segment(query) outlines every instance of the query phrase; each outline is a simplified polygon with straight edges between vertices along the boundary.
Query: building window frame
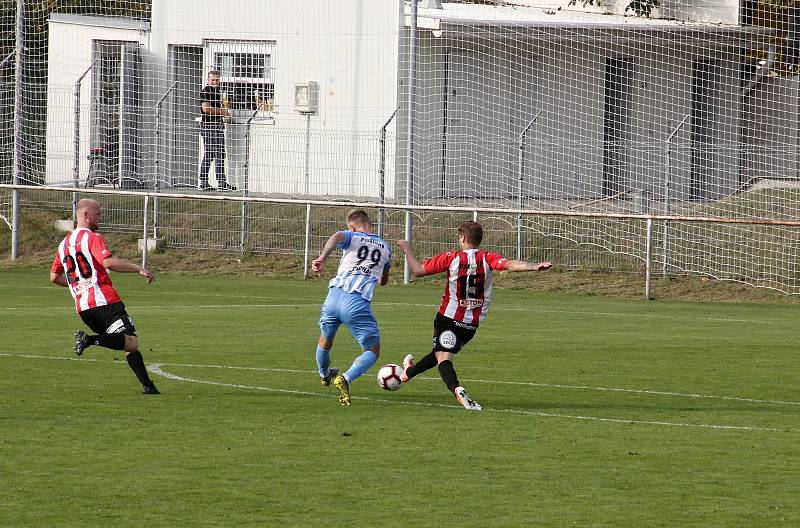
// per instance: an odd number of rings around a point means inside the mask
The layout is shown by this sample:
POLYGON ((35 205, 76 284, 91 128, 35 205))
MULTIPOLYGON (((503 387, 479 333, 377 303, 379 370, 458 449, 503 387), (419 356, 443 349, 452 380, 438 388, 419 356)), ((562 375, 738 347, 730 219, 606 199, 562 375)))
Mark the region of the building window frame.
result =
POLYGON ((220 71, 220 91, 228 101, 231 111, 256 112, 261 117, 271 117, 276 107, 275 99, 276 45, 275 41, 248 41, 210 40, 204 42, 204 69, 206 74, 212 70, 220 71))

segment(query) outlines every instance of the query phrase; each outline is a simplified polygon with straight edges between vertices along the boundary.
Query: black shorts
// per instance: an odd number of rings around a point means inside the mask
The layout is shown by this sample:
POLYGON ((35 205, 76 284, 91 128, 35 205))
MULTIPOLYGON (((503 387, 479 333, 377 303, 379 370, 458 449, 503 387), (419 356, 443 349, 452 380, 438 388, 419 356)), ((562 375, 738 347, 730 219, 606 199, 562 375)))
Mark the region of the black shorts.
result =
POLYGON ((132 320, 125 311, 125 306, 121 301, 113 304, 88 309, 80 312, 80 317, 89 328, 97 334, 108 334, 121 333, 125 335, 137 336, 136 330, 132 320))
POLYGON ((433 348, 433 352, 441 351, 456 354, 466 344, 471 340, 477 331, 477 327, 465 323, 459 322, 437 313, 434 323, 433 348))

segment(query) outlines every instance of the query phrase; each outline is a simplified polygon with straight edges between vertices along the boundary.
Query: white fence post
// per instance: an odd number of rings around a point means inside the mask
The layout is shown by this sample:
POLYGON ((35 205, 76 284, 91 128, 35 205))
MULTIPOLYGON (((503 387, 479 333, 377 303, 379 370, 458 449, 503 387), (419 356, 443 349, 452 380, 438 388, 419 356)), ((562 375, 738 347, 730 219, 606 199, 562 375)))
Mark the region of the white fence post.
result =
POLYGON ((646 274, 645 295, 645 300, 652 300, 651 289, 651 271, 652 249, 652 218, 648 218, 646 222, 646 265, 645 270, 646 274))
POLYGON ((304 271, 303 275, 305 279, 309 277, 309 262, 311 247, 311 204, 307 202, 306 207, 305 230, 305 238, 304 261, 304 271))
MULTIPOLYGON (((12 169, 13 174, 12 181, 14 185, 20 185, 20 174, 22 163, 21 140, 22 124, 21 120, 23 80, 24 40, 24 0, 18 0, 16 15, 16 43, 15 98, 14 123, 14 165, 12 169)), ((12 192, 12 222, 11 259, 16 260, 19 255, 19 224, 20 190, 15 188, 12 192)))
MULTIPOLYGON (((416 79, 417 57, 418 0, 411 0, 411 9, 409 39, 409 75, 407 91, 408 95, 408 116, 406 144, 407 155, 406 168, 407 177, 405 199, 406 205, 411 205, 413 198, 414 168, 414 123, 416 115, 416 79)), ((413 239, 413 221, 412 212, 409 208, 406 212, 405 225, 405 238, 411 243, 413 239)), ((404 284, 409 284, 411 280, 411 271, 406 260, 404 258, 404 284)))
POLYGON ((523 219, 522 208, 523 210, 524 176, 524 161, 525 151, 524 144, 528 131, 544 110, 540 109, 534 117, 528 123, 519 136, 518 147, 518 175, 517 204, 519 211, 517 217, 517 237, 516 260, 522 260, 522 241, 523 219))
POLYGON ((144 197, 143 216, 143 233, 142 260, 142 267, 147 269, 148 259, 148 233, 149 227, 148 223, 149 205, 149 195, 145 193, 144 197))

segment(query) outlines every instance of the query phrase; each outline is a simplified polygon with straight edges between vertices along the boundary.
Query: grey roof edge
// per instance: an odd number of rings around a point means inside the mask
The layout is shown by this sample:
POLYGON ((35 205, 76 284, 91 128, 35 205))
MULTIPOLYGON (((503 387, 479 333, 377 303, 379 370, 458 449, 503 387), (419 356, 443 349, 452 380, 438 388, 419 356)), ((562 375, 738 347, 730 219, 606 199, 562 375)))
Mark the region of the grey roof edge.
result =
POLYGON ((142 31, 146 32, 150 31, 151 25, 149 21, 133 19, 134 18, 98 16, 57 13, 52 13, 49 18, 49 22, 97 27, 142 31))

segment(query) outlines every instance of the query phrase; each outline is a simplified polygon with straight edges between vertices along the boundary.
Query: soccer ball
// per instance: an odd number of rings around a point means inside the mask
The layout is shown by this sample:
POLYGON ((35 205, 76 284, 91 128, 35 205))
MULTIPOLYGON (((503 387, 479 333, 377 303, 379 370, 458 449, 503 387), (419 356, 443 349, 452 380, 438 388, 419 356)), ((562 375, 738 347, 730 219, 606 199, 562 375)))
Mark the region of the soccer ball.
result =
POLYGON ((387 364, 380 368, 377 374, 377 381, 380 388, 390 391, 396 391, 401 387, 402 383, 400 376, 403 370, 399 365, 393 364, 387 364))

